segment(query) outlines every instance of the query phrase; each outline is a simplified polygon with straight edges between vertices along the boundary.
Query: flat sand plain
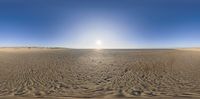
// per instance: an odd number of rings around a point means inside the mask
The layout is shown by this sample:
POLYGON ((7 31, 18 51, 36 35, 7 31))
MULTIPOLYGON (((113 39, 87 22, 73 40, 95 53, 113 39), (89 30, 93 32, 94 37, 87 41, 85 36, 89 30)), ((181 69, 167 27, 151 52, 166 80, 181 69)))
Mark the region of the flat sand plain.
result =
POLYGON ((105 99, 115 99, 113 98, 127 99, 131 98, 136 99, 185 99, 189 98, 196 99, 200 99, 200 51, 195 50, 169 49, 154 49, 120 50, 104 50, 82 49, 66 49, 34 48, 0 48, 0 99, 83 99, 87 98, 98 99, 104 98, 105 99))

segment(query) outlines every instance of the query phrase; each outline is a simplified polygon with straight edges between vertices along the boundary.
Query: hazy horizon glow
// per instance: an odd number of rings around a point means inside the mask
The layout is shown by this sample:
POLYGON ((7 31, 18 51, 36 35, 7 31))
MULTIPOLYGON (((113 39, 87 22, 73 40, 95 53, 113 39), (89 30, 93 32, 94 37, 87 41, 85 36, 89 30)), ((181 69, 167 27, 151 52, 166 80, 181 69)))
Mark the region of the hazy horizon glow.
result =
POLYGON ((165 48, 188 47, 200 47, 200 11, 200 2, 195 0, 137 0, 83 0, 47 0, 49 1, 34 0, 26 1, 2 0, 0 3, 0 47, 24 46, 55 47, 80 48, 154 48, 165 48), (99 39, 100 43, 97 43, 99 39))

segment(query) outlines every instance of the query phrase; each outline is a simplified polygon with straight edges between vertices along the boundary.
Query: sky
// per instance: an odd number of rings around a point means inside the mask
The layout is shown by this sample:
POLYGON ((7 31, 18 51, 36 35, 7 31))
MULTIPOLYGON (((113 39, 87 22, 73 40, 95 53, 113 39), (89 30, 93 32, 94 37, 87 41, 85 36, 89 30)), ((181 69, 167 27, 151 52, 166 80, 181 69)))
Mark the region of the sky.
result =
POLYGON ((29 46, 46 47, 55 47, 78 48, 163 48, 196 47, 200 47, 200 1, 196 0, 0 0, 0 47, 25 47, 29 46))

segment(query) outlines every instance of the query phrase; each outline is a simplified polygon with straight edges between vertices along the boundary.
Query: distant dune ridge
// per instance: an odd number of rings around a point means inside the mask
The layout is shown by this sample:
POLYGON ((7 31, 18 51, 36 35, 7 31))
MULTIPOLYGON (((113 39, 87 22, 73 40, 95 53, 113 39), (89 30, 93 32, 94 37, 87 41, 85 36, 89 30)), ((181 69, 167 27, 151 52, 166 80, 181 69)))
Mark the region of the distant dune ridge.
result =
POLYGON ((191 98, 198 99, 200 95, 200 54, 199 49, 177 49, 155 50, 151 49, 141 50, 122 50, 124 49, 116 50, 69 49, 59 48, 0 48, 0 99, 39 99, 37 98, 46 99, 68 99, 91 98, 99 99, 100 98, 110 99, 115 98, 125 99, 129 98, 140 99, 174 99, 191 98))

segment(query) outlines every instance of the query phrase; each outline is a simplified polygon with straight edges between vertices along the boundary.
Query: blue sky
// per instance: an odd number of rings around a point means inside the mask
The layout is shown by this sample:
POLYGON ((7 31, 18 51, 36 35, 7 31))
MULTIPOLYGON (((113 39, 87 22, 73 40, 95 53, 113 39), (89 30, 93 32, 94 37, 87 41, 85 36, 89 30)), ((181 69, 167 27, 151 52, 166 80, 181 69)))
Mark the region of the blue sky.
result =
POLYGON ((188 47, 200 47, 200 1, 196 0, 28 0, 0 0, 0 47, 25 46, 40 46, 78 48, 95 48, 100 46, 96 44, 96 40, 101 40, 102 44, 101 47, 106 48, 165 48, 188 47))

